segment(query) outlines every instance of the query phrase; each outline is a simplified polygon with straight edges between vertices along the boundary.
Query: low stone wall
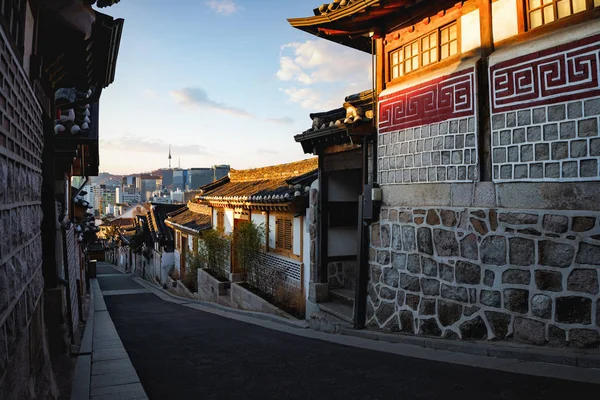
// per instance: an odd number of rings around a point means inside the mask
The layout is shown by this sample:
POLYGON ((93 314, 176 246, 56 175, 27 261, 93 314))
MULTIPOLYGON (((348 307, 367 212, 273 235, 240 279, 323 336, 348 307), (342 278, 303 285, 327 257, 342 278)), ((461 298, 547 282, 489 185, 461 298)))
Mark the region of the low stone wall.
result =
POLYGON ((598 347, 600 343, 600 303, 598 299, 600 262, 600 213, 588 211, 548 211, 469 208, 402 208, 382 208, 380 223, 372 224, 367 309, 368 326, 380 329, 449 338, 476 339, 513 339, 521 342, 551 346, 598 347))
POLYGON ((196 299, 198 294, 192 292, 185 286, 183 282, 178 280, 176 281, 169 277, 167 279, 166 286, 167 284, 167 289, 177 295, 189 298, 196 299))
POLYGON ((276 307, 260 297, 236 283, 232 283, 230 290, 231 299, 234 304, 241 309, 253 311, 257 311, 272 314, 291 319, 295 319, 292 316, 276 307))
POLYGON ((227 290, 230 286, 230 282, 222 282, 215 278, 207 271, 202 269, 198 269, 198 299, 205 301, 218 302, 218 298, 221 296, 227 296, 227 290))

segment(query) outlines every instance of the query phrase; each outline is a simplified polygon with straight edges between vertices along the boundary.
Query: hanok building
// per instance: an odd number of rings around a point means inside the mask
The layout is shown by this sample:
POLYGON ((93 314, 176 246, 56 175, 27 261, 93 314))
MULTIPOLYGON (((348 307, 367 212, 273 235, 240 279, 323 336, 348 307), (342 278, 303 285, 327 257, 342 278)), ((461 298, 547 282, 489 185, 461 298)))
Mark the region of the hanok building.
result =
POLYGON ((182 205, 162 204, 156 204, 152 203, 150 209, 147 213, 148 227, 152 237, 153 245, 151 259, 149 260, 153 278, 162 283, 166 282, 166 278, 169 271, 174 265, 174 238, 172 229, 166 225, 166 220, 170 214, 182 208, 182 205))
MULTIPOLYGON (((307 249, 310 242, 305 216, 309 205, 309 194, 311 186, 316 180, 318 163, 316 158, 291 163, 246 170, 231 169, 229 175, 202 188, 201 194, 197 196, 197 203, 211 208, 212 227, 225 234, 232 234, 240 223, 249 221, 265 227, 265 252, 260 254, 261 271, 265 273, 276 272, 279 278, 277 283, 306 292, 310 272, 306 268, 310 251, 307 249)), ((240 279, 242 272, 235 262, 235 257, 230 257, 229 272, 230 280, 235 281, 240 279)))
POLYGON ((179 209, 168 214, 168 217, 165 222, 166 226, 173 230, 174 244, 174 251, 173 266, 179 273, 181 279, 185 278, 187 261, 187 254, 192 254, 198 251, 198 246, 201 232, 212 228, 212 210, 208 207, 198 204, 189 201, 186 206, 178 205, 179 209))
POLYGON ((362 239, 366 231, 363 224, 359 224, 359 209, 362 203, 363 188, 369 181, 369 170, 370 144, 376 132, 373 115, 374 92, 370 90, 346 97, 342 107, 329 111, 309 114, 313 126, 301 134, 295 136, 295 140, 301 144, 305 153, 317 155, 319 162, 319 182, 311 197, 318 201, 319 207, 315 207, 314 225, 311 229, 310 291, 309 302, 313 311, 318 310, 328 312, 348 322, 352 322, 354 318, 352 306, 357 296, 356 281, 357 261, 361 254, 366 255, 365 240, 362 239))
POLYGON ((599 61, 600 37, 599 0, 409 1, 337 1, 314 9, 314 16, 289 20, 293 27, 376 56, 377 140, 372 170, 384 193, 380 219, 371 225, 369 264, 360 264, 360 273, 369 271, 368 278, 358 282, 359 290, 369 288, 356 306, 366 307, 366 323, 373 328, 460 339, 508 339, 541 345, 597 347, 600 342, 599 272, 600 268, 599 137, 600 94, 599 61))

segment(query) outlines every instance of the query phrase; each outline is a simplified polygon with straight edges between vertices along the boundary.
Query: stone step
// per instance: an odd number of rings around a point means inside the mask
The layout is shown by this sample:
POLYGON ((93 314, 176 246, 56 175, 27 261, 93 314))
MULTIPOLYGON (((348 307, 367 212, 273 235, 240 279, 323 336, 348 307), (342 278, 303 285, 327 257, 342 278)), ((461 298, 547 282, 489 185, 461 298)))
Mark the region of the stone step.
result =
POLYGON ((351 329, 352 325, 346 321, 345 321, 330 314, 320 311, 311 314, 309 320, 309 327, 314 330, 322 332, 331 333, 340 333, 341 331, 351 329))
POLYGON ((337 302, 326 302, 318 304, 321 311, 332 315, 342 320, 351 324, 353 323, 353 307, 346 304, 342 304, 337 302))
POLYGON ((355 293, 353 290, 345 288, 330 289, 330 299, 335 302, 344 304, 348 305, 352 307, 354 306, 355 297, 355 293))

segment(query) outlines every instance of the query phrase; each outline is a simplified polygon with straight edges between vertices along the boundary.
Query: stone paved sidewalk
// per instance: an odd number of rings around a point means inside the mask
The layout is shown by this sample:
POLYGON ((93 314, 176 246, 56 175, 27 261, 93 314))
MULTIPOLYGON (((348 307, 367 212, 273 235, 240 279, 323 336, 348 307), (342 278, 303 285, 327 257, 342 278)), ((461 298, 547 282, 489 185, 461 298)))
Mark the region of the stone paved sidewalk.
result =
MULTIPOLYGON (((117 332, 104 302, 104 295, 96 279, 92 279, 91 283, 93 294, 93 307, 91 307, 79 357, 77 363, 71 398, 71 400, 91 399, 96 400, 121 399, 147 399, 144 389, 117 332)), ((98 263, 98 279, 113 278, 117 280, 130 279, 105 263, 98 263)), ((107 291, 109 295, 123 295, 144 293, 148 291, 137 284, 138 288, 129 288, 107 291)), ((124 286, 117 281, 116 287, 124 286)))

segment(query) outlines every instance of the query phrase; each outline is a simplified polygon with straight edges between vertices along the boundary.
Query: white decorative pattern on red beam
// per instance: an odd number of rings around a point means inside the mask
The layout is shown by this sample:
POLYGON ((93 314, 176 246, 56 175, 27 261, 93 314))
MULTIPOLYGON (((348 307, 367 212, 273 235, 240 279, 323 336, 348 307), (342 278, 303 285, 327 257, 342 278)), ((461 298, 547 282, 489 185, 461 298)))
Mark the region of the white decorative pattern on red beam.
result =
POLYGON ((600 95, 600 34, 591 37, 523 56, 494 65, 490 69, 490 76, 492 87, 492 109, 494 113, 516 110, 524 108, 592 97, 600 95))
POLYGON ((469 69, 449 75, 388 95, 380 97, 379 110, 379 132, 381 133, 435 123, 454 118, 474 116, 475 112, 474 96, 475 78, 474 69, 469 69))

